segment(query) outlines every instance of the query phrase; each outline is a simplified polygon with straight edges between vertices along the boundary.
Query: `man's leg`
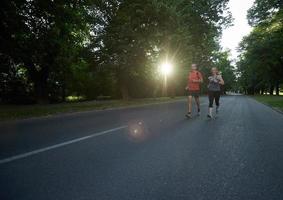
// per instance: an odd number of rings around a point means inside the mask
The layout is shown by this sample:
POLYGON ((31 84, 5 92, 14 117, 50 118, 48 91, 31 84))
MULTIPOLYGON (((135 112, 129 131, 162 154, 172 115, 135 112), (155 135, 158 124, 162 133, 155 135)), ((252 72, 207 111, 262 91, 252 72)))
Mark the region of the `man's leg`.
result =
POLYGON ((188 113, 186 115, 187 118, 191 118, 192 104, 192 97, 190 94, 188 97, 188 113))
POLYGON ((200 112, 200 100, 199 96, 195 96, 195 100, 197 107, 197 111, 199 115, 200 112))
POLYGON ((191 113, 192 109, 192 96, 188 96, 188 113, 191 113))

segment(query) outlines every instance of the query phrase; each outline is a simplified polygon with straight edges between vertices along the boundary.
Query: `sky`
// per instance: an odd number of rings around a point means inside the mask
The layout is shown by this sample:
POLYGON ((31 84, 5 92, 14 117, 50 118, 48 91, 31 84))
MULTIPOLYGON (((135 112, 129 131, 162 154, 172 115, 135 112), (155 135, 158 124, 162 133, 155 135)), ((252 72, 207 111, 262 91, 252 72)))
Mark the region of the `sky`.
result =
POLYGON ((235 25, 233 26, 228 28, 223 31, 223 35, 222 37, 221 44, 224 50, 228 48, 229 50, 230 48, 232 56, 231 54, 232 59, 236 59, 238 55, 237 48, 243 37, 249 34, 252 28, 248 25, 248 22, 246 17, 248 8, 251 8, 255 0, 230 0, 229 4, 230 10, 232 13, 234 20, 233 24, 235 25))

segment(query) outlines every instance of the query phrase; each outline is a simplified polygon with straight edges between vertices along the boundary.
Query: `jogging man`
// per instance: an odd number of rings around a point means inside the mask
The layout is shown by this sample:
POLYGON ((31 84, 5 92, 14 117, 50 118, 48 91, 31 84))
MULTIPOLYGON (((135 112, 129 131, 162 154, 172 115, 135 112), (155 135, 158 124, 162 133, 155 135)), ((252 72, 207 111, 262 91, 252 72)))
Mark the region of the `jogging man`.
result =
POLYGON ((215 100, 216 108, 216 113, 218 113, 220 104, 219 101, 220 101, 221 89, 221 85, 224 85, 224 81, 221 75, 216 67, 213 67, 211 70, 211 76, 208 77, 209 82, 208 89, 209 104, 209 108, 207 117, 210 118, 212 118, 213 104, 215 100))
POLYGON ((197 107, 198 117, 200 114, 200 102, 199 98, 200 92, 200 85, 203 81, 203 77, 201 73, 197 70, 197 66, 196 64, 192 64, 191 69, 188 76, 188 84, 186 88, 186 89, 188 92, 188 112, 186 115, 187 118, 191 118, 192 106, 192 97, 194 97, 197 107))

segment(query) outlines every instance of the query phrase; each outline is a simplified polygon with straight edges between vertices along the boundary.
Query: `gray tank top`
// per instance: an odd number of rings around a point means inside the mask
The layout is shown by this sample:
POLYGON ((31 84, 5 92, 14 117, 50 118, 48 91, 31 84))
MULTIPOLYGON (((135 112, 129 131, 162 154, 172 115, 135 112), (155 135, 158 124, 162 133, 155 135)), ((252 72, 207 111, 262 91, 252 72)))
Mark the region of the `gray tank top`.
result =
POLYGON ((216 75, 218 76, 213 77, 215 76, 210 76, 208 77, 209 81, 208 88, 209 91, 221 91, 221 88, 219 83, 221 79, 221 75, 216 75))

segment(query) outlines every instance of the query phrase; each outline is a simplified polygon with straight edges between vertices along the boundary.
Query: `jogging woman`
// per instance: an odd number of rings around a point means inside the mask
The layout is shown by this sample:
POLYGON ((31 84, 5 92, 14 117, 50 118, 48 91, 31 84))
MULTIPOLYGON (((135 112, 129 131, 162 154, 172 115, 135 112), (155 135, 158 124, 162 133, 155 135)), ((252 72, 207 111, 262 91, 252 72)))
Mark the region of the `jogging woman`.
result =
POLYGON ((224 81, 222 77, 219 73, 218 69, 215 67, 214 66, 211 70, 211 76, 208 77, 209 82, 208 87, 209 106, 209 109, 207 117, 210 118, 212 118, 212 114, 213 106, 214 101, 215 101, 216 107, 216 113, 218 113, 219 109, 219 104, 221 92, 221 85, 224 85, 224 81))

